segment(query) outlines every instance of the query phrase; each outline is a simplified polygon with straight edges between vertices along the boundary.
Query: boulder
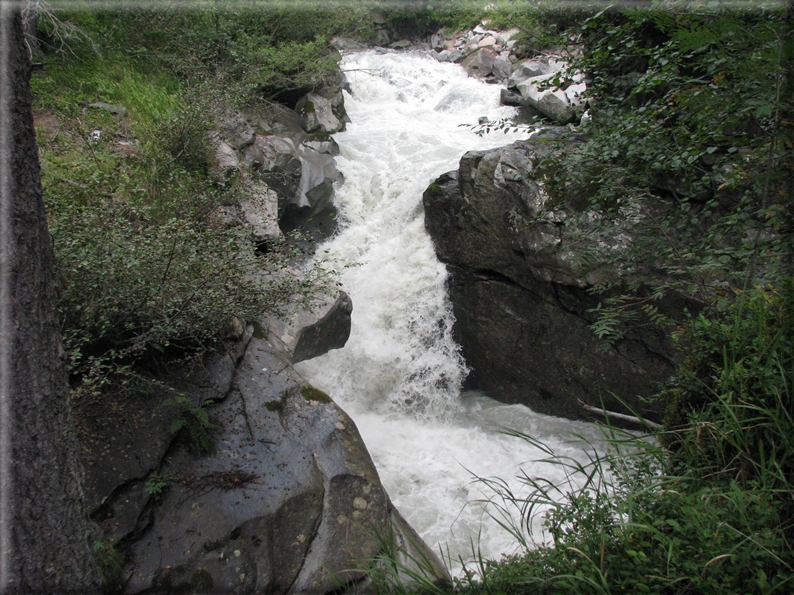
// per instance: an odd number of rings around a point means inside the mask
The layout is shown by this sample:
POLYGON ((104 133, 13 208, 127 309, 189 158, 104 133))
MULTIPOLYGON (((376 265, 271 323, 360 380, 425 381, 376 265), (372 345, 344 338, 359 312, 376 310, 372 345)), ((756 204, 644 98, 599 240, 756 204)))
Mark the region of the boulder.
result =
POLYGON ((492 35, 487 35, 481 39, 477 44, 478 48, 483 48, 488 47, 493 48, 493 46, 497 45, 497 39, 492 35))
POLYGON ((352 300, 345 292, 340 291, 337 297, 324 296, 312 304, 295 308, 289 315, 277 317, 268 315, 263 321, 263 325, 270 329, 269 337, 293 364, 319 356, 331 350, 344 347, 349 337, 351 328, 352 300))
POLYGON ((324 87, 319 90, 308 94, 300 99, 296 105, 295 110, 299 115, 303 130, 308 133, 321 133, 332 134, 344 130, 349 119, 345 111, 343 97, 341 89, 337 87, 324 87))
POLYGON ((500 94, 500 102, 504 105, 520 107, 525 105, 525 102, 522 96, 518 93, 511 90, 507 88, 502 88, 500 94))
POLYGON ((297 150, 292 140, 276 136, 264 136, 256 135, 255 142, 246 148, 242 153, 243 163, 259 176, 270 187, 277 192, 282 203, 292 201, 298 192, 303 166, 297 150))
POLYGON ((461 63, 470 76, 480 78, 484 78, 492 73, 496 59, 498 54, 488 47, 478 49, 467 56, 461 63))
POLYGON ((395 49, 406 49, 412 46, 412 42, 406 39, 403 39, 390 43, 388 47, 395 49))
POLYGON ((252 126, 242 114, 236 112, 225 115, 219 122, 221 139, 235 150, 239 151, 254 143, 255 137, 255 132, 252 126))
POLYGON ((336 142, 330 135, 316 134, 307 136, 301 145, 318 153, 328 155, 332 157, 339 155, 340 151, 339 145, 336 142))
POLYGON ((512 41, 514 44, 515 42, 513 38, 518 36, 522 32, 517 28, 512 28, 504 31, 500 31, 496 33, 496 39, 498 44, 505 46, 512 41))
POLYGON ((242 341, 227 345, 226 353, 193 361, 150 383, 149 389, 116 398, 98 420, 95 406, 75 407, 92 515, 108 540, 124 551, 123 594, 174 592, 208 593, 261 592, 295 595, 337 593, 347 585, 367 583, 359 562, 376 556, 382 548, 382 536, 393 535, 407 558, 434 560, 439 580, 449 578, 432 551, 411 532, 389 500, 353 421, 330 398, 301 379, 261 326, 249 326, 242 341), (195 411, 204 411, 213 427, 204 427, 215 446, 211 453, 192 450, 189 432, 173 434, 172 422, 179 419, 196 424, 195 411))
POLYGON ((337 36, 331 39, 330 45, 340 52, 349 52, 362 51, 366 49, 366 46, 352 39, 337 36))
POLYGON ((390 32, 386 29, 377 29, 375 38, 374 43, 377 46, 387 46, 391 41, 391 36, 390 32))
POLYGON ((459 63, 464 60, 465 54, 459 50, 453 49, 455 50, 445 50, 437 54, 434 54, 434 57, 440 62, 444 62, 459 63))
POLYGON ((586 83, 582 82, 568 86, 565 90, 566 97, 571 106, 575 109, 582 109, 587 100, 583 96, 587 88, 586 83))
POLYGON ((240 163, 236 151, 228 144, 222 141, 218 141, 212 158, 210 164, 210 168, 212 172, 222 178, 229 178, 234 176, 239 173, 240 163))
POLYGON ((555 72, 530 78, 518 84, 517 87, 525 103, 533 107, 556 123, 563 124, 573 121, 575 117, 575 110, 564 90, 556 87, 543 88, 549 81, 555 77, 555 72))
POLYGON ((500 56, 496 56, 494 62, 492 70, 492 74, 498 79, 503 81, 509 78, 512 65, 507 58, 500 56))
POLYGON ((283 236, 278 224, 278 196, 274 191, 261 183, 253 187, 247 197, 239 202, 243 224, 250 229, 250 239, 256 243, 276 241, 283 236))
MULTIPOLYGON (((587 291, 592 285, 614 277, 615 271, 585 269, 580 238, 588 236, 595 247, 619 252, 627 238, 594 220, 588 224, 575 218, 575 209, 551 201, 537 172, 538 161, 551 150, 548 138, 519 142, 498 150, 466 153, 458 170, 441 176, 424 192, 425 223, 440 259, 450 271, 449 289, 456 319, 454 334, 472 371, 467 383, 502 401, 528 405, 536 411, 575 418, 584 415, 578 401, 618 411, 625 410, 622 401, 652 416, 640 397, 652 395, 656 386, 673 372, 673 351, 663 335, 650 331, 637 331, 607 348, 590 329, 600 299, 587 291)), ((658 305, 666 313, 680 313, 683 304, 672 300, 658 305)))
POLYGON ((533 58, 522 61, 518 63, 513 67, 508 83, 508 88, 517 88, 519 84, 531 78, 557 73, 565 66, 565 63, 554 58, 547 57, 545 58, 533 58))

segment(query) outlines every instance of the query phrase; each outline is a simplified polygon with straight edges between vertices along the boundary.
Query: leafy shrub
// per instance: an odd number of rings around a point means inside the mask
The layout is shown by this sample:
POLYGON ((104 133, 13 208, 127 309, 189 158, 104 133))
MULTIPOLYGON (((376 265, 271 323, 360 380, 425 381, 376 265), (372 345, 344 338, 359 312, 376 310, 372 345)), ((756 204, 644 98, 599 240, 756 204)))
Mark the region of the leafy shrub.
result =
POLYGON ((181 416, 172 422, 170 430, 174 433, 183 432, 187 437, 190 448, 197 453, 214 453, 214 443, 211 433, 215 426, 211 421, 207 407, 212 404, 213 400, 206 400, 197 405, 193 403, 187 396, 178 396, 173 400, 182 409, 181 416))
MULTIPOLYGON (((257 255, 239 230, 214 227, 207 216, 220 205, 234 203, 248 190, 238 181, 217 182, 205 172, 210 148, 209 128, 218 108, 221 85, 211 80, 181 87, 172 76, 139 68, 120 50, 109 52, 101 60, 90 50, 86 55, 59 57, 60 68, 49 68, 34 77, 46 206, 55 248, 61 329, 71 366, 76 397, 100 394, 112 382, 117 386, 130 379, 134 367, 213 347, 219 330, 231 319, 251 320, 265 311, 277 312, 294 300, 308 299, 324 286, 323 273, 299 279, 286 271, 287 262, 294 257, 292 247, 273 245, 267 255, 257 255), (98 100, 122 104, 128 112, 119 116, 85 106, 98 100)), ((86 20, 95 28, 110 24, 109 16, 100 14, 86 20)))
MULTIPOLYGON (((669 399, 667 424, 676 431, 667 437, 667 442, 675 452, 674 462, 699 468, 704 475, 736 482, 743 487, 758 486, 773 493, 777 490, 791 490, 794 474, 794 393, 791 388, 794 376, 794 296, 790 285, 781 291, 765 288, 758 288, 741 294, 737 303, 710 318, 701 315, 692 319, 680 332, 679 339, 689 353, 664 397, 669 399)), ((785 527, 789 532, 794 526, 794 509, 789 501, 781 499, 782 512, 791 516, 785 519, 785 527)))

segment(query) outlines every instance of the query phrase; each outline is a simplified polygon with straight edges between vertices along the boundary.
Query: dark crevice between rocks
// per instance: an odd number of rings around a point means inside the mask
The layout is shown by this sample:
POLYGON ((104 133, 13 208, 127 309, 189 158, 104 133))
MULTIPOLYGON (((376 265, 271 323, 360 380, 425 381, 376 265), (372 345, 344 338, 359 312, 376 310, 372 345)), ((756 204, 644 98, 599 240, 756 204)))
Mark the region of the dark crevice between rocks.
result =
POLYGON ((488 269, 472 269, 468 272, 480 281, 487 282, 497 282, 526 292, 526 288, 520 285, 508 277, 496 271, 488 269))
MULTIPOLYGON (((90 512, 89 518, 97 523, 101 523, 106 520, 113 517, 113 505, 115 501, 123 491, 137 483, 145 481, 145 478, 132 478, 118 485, 103 501, 100 505, 90 512)), ((146 477, 151 474, 149 472, 146 477)))
POLYGON ((317 518, 302 559, 301 564, 284 593, 291 593, 294 586, 300 577, 306 564, 308 554, 311 550, 313 544, 317 537, 325 515, 326 507, 326 502, 330 487, 328 479, 322 470, 317 460, 316 454, 312 452, 312 460, 315 471, 322 477, 322 492, 321 499, 323 503, 322 511, 317 518))
POLYGON ((240 397, 241 405, 241 410, 251 441, 256 440, 255 436, 252 425, 251 425, 247 409, 246 400, 241 393, 240 397))
POLYGON ((351 579, 347 581, 336 589, 327 592, 323 595, 350 595, 358 592, 357 588, 362 586, 370 580, 367 574, 365 574, 359 577, 351 579))

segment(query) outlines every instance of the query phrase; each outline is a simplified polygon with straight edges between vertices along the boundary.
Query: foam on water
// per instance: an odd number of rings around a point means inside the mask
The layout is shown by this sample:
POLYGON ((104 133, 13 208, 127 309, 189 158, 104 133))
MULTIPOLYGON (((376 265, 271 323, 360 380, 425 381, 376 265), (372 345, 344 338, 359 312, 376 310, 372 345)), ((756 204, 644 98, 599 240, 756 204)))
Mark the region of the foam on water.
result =
MULTIPOLYGON (((568 434, 574 431, 597 440, 597 431, 590 426, 535 414, 525 407, 503 405, 482 395, 460 395, 467 370, 450 332, 454 320, 445 288, 447 272, 437 259, 424 225, 422 193, 437 176, 455 168, 464 152, 506 145, 520 137, 498 133, 479 137, 462 124, 476 124, 481 116, 494 120, 510 116, 513 110, 499 105, 499 88, 468 77, 459 66, 440 63, 422 54, 380 54, 370 51, 347 56, 343 63, 354 94, 345 96, 346 108, 352 120, 346 132, 334 136, 342 149, 337 161, 345 182, 336 190, 341 232, 323 248, 333 261, 349 265, 340 269, 342 285, 354 301, 351 336, 344 348, 295 366, 310 382, 333 396, 355 420, 393 502, 431 547, 441 548, 453 558, 469 556, 473 541, 487 557, 510 552, 514 542, 473 500, 484 497, 472 476, 500 477, 519 490, 518 470, 534 473, 531 462, 546 455, 524 442, 498 433, 498 426, 514 427, 546 442, 558 452, 583 457, 581 445, 569 444, 568 434)), ((545 466, 541 473, 550 479, 564 479, 563 471, 545 466)))

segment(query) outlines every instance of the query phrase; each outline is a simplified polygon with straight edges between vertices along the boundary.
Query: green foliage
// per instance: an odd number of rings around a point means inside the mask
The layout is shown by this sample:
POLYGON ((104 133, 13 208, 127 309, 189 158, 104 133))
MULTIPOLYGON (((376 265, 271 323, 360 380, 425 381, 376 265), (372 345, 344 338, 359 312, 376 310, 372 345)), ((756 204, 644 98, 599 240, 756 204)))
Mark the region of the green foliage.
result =
POLYGON ((307 401, 311 401, 321 403, 333 403, 332 399, 324 392, 310 385, 306 385, 301 388, 301 394, 307 401))
MULTIPOLYGON (((742 294, 737 302, 725 311, 709 318, 701 315, 693 318, 679 333, 679 341, 685 346, 687 357, 664 395, 668 400, 667 425, 678 430, 665 440, 675 453, 674 461, 679 464, 697 460, 706 475, 735 482, 742 487, 760 485, 771 491, 789 489, 794 473, 794 394, 791 387, 794 374, 794 295, 790 286, 781 292, 770 289, 756 289, 742 294)), ((781 513, 786 515, 785 530, 791 531, 794 524, 794 509, 789 501, 780 501, 781 513)))
MULTIPOLYGON (((33 77, 46 206, 55 249, 61 329, 71 367, 74 398, 96 397, 112 386, 118 388, 134 377, 135 366, 149 365, 215 346, 219 331, 230 319, 251 320, 266 311, 278 313, 293 300, 308 300, 325 286, 325 272, 299 279, 283 270, 295 255, 293 247, 275 244, 267 255, 257 255, 240 231, 214 224, 210 214, 221 205, 233 204, 248 192, 248 185, 238 180, 217 180, 208 173, 210 131, 226 98, 224 82, 206 78, 185 81, 163 69, 164 61, 146 62, 120 42, 133 34, 115 13, 71 14, 88 34, 107 33, 101 57, 93 45, 76 45, 68 52, 50 57, 55 63, 33 77), (127 112, 117 115, 89 105, 97 101, 121 105, 127 112)), ((151 18, 158 19, 163 13, 142 11, 151 18)))
POLYGON ((117 546, 110 539, 104 538, 98 540, 93 543, 93 553, 99 567, 101 573, 104 592, 109 593, 115 592, 123 586, 123 581, 124 559, 117 546))
POLYGON ((174 402, 181 408, 181 416, 171 423, 171 432, 176 433, 181 432, 187 437, 189 447, 198 454, 205 453, 210 454, 214 452, 214 442, 211 432, 215 427, 210 418, 207 408, 215 402, 211 400, 206 400, 196 405, 189 397, 181 395, 174 398, 174 402))
POLYGON ((164 474, 152 473, 147 479, 144 486, 146 490, 152 497, 155 501, 159 501, 163 496, 169 485, 172 483, 174 478, 169 474, 164 474))
POLYGON ((585 72, 593 117, 579 128, 586 133, 586 142, 567 143, 543 163, 548 189, 559 207, 568 211, 572 240, 586 270, 612 270, 609 280, 593 289, 605 295, 595 329, 598 335, 615 341, 631 326, 658 324, 667 332, 672 321, 659 309, 663 297, 678 292, 704 305, 719 308, 739 290, 758 282, 778 285, 791 274, 791 177, 794 133, 792 95, 784 91, 791 65, 785 54, 791 50, 790 18, 779 5, 743 12, 714 9, 690 10, 683 3, 650 8, 612 9, 589 15, 577 32, 578 53, 561 79, 585 72), (622 239, 620 249, 589 239, 597 229, 622 239))
POLYGON ((297 1, 262 0, 254 3, 242 3, 223 0, 216 5, 212 2, 196 2, 191 10, 184 10, 184 4, 165 1, 157 5, 134 5, 122 11, 110 9, 65 13, 69 19, 102 40, 103 48, 115 53, 122 53, 141 70, 156 72, 163 70, 173 73, 179 80, 191 84, 211 81, 224 91, 225 102, 247 101, 255 90, 267 98, 278 97, 289 90, 298 89, 305 91, 335 78, 338 55, 327 42, 337 34, 366 40, 374 34, 367 6, 347 4, 342 11, 332 3, 297 1))

